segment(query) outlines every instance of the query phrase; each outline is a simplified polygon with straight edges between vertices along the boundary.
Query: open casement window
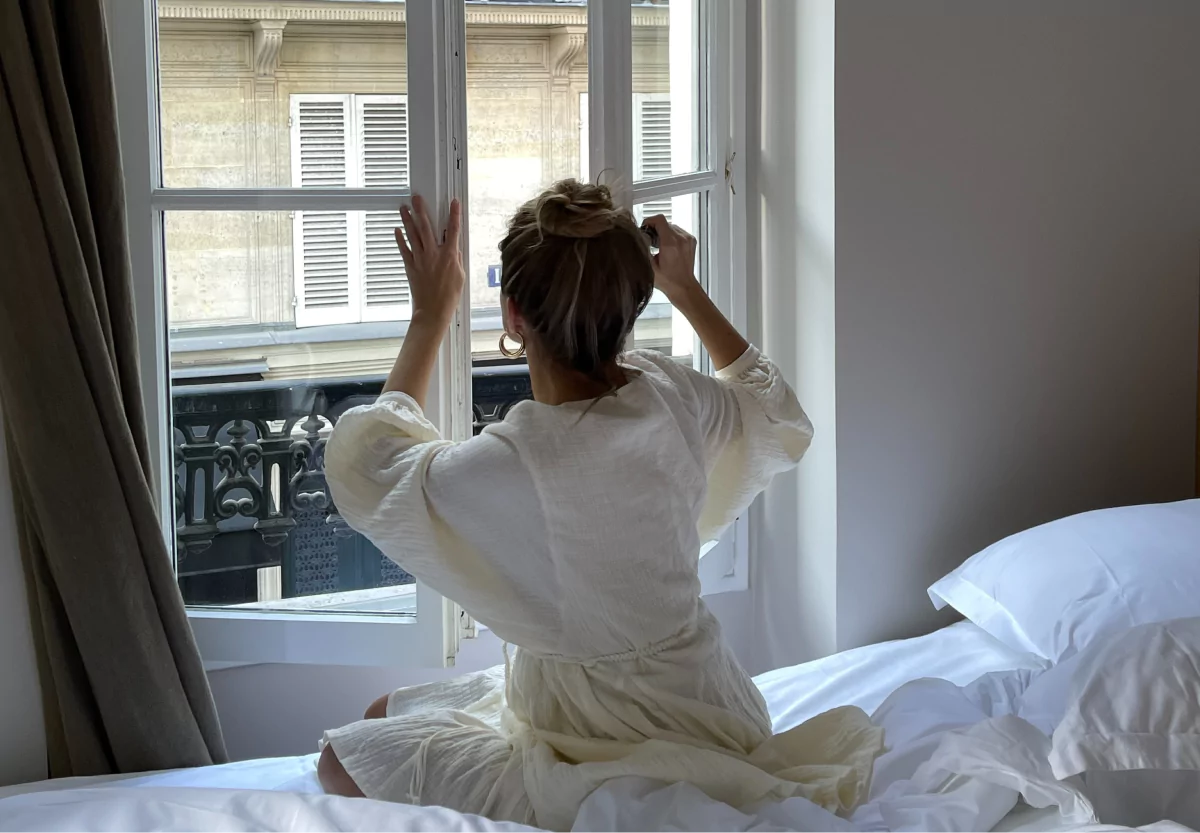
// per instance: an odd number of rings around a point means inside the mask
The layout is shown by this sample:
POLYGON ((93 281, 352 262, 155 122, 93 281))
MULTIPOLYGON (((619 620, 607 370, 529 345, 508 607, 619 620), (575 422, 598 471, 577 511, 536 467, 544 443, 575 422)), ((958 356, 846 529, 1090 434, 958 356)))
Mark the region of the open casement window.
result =
MULTIPOLYGON (((660 179, 672 176, 671 115, 670 95, 663 93, 635 93, 634 98, 633 118, 634 122, 634 149, 633 174, 637 181, 660 179)), ((580 126, 581 170, 587 179, 589 144, 589 109, 588 94, 580 95, 580 126)), ((672 202, 668 199, 648 202, 638 208, 642 216, 663 215, 672 220, 672 202)))
MULTIPOLYGON (((293 217, 293 273, 295 281, 295 322, 297 327, 402 320, 411 317, 409 292, 403 262, 396 247, 393 230, 401 223, 396 211, 333 212, 323 211, 296 211, 293 217)), ((404 96, 344 94, 340 95, 295 94, 291 96, 290 135, 292 182, 294 187, 408 189, 409 179, 408 105, 404 96)))
MULTIPOLYGON (((448 440, 468 440, 487 401, 473 402, 472 360, 495 352, 500 323, 495 244, 518 203, 559 177, 604 172, 618 202, 638 213, 664 213, 699 237, 699 276, 716 302, 738 328, 746 327, 744 208, 737 149, 744 141, 746 5, 728 0, 673 0, 668 4, 608 0, 548 4, 520 15, 465 0, 374 0, 370 3, 325 3, 316 18, 296 3, 257 2, 251 19, 233 4, 168 0, 106 0, 115 71, 142 378, 160 512, 198 644, 208 663, 304 663, 428 667, 450 665, 473 628, 461 609, 381 555, 341 517, 324 478, 324 447, 341 414, 376 397, 412 318, 409 289, 393 238, 398 206, 419 192, 442 219, 455 197, 464 203, 463 253, 470 284, 439 355, 424 414, 448 440), (549 43, 550 62, 514 68, 495 56, 539 53, 549 43), (579 134, 560 126, 578 112, 579 134)), ((712 365, 683 320, 658 298, 639 321, 632 339, 709 372, 712 365)), ((699 553, 703 593, 745 589, 748 572, 745 521, 699 553)), ((509 385, 514 367, 496 376, 509 385)))

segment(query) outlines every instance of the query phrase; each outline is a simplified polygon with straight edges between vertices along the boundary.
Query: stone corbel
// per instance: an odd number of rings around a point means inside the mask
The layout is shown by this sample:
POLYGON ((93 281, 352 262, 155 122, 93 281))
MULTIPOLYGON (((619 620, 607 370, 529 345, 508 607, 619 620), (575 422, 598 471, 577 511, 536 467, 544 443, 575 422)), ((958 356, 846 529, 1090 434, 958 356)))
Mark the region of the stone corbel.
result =
POLYGON ((565 80, 569 77, 570 70, 579 56, 584 53, 587 43, 587 31, 585 26, 560 26, 552 29, 550 36, 550 60, 552 76, 556 79, 565 80))
POLYGON ((257 20, 252 25, 254 37, 254 66, 256 75, 261 78, 273 78, 278 67, 286 20, 257 20))

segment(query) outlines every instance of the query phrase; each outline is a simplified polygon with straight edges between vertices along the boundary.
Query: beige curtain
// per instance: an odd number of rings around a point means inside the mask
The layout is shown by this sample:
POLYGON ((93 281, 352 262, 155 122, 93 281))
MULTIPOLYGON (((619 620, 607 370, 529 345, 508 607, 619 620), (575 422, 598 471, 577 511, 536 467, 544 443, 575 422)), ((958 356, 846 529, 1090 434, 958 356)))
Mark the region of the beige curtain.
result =
POLYGON ((52 776, 140 771, 207 764, 224 760, 225 752, 213 702, 177 588, 155 508, 139 379, 114 95, 101 0, 0 0, 0 398, 6 415, 7 439, 46 710, 52 776))

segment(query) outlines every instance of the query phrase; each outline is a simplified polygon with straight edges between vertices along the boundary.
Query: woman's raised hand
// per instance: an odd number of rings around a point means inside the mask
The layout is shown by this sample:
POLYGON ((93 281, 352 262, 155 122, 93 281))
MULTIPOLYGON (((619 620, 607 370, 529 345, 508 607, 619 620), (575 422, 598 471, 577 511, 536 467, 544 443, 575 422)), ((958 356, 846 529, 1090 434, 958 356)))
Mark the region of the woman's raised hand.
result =
POLYGON ((653 257, 656 287, 664 293, 671 302, 677 305, 692 291, 701 287, 695 275, 696 239, 678 226, 672 225, 662 214, 645 219, 644 225, 651 227, 657 235, 658 251, 653 257))
POLYGON ((443 234, 436 236, 424 199, 414 194, 411 207, 403 205, 400 210, 403 229, 395 229, 395 238, 404 262, 411 295, 413 318, 429 318, 439 322, 443 328, 448 326, 457 308, 465 281, 465 275, 459 243, 461 224, 461 206, 457 199, 451 202, 448 224, 443 234))

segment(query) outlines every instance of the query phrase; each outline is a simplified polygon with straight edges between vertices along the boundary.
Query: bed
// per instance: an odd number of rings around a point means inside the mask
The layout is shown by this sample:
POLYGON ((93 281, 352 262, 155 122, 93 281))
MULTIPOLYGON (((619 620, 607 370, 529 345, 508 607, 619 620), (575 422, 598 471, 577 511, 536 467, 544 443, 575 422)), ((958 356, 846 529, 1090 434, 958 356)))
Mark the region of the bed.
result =
MULTIPOLYGON (((872 713, 892 691, 907 681, 923 677, 939 677, 964 685, 989 672, 1044 667, 1037 659, 1010 650, 975 626, 963 622, 924 637, 875 645, 838 654, 810 663, 765 674, 757 680, 769 704, 777 732, 838 705, 854 704, 872 713)), ((316 755, 248 761, 205 768, 143 775, 61 779, 34 785, 0 789, 0 799, 32 790, 71 789, 85 786, 238 788, 320 794, 315 772, 316 755)))
MULTIPOLYGON (((0 832, 88 833, 119 828, 139 832, 138 823, 183 826, 192 815, 211 824, 196 829, 234 833, 255 829, 257 814, 292 815, 293 825, 306 816, 312 816, 313 831, 339 828, 320 826, 343 819, 362 829, 379 822, 404 831, 427 829, 455 829, 489 831, 515 829, 427 808, 375 807, 368 818, 360 808, 345 807, 342 799, 323 797, 316 776, 316 755, 252 761, 182 771, 94 778, 73 778, 0 789, 0 832), (280 793, 284 796, 265 796, 261 793, 280 793)), ((850 703, 873 713, 902 684, 921 678, 938 678, 960 688, 988 674, 1012 680, 1009 687, 1019 687, 1046 668, 1043 660, 1007 647, 971 623, 961 622, 927 636, 855 649, 803 665, 768 673, 756 680, 769 704, 776 730, 784 730, 830 708, 850 703)), ((290 832, 311 829, 302 825, 282 828, 290 832)))
MULTIPOLYGON (((1126 703, 1131 721, 1182 727, 1167 746, 1200 756, 1200 610, 1200 501, 1090 513, 1018 534, 981 552, 929 590, 936 604, 951 604, 969 619, 925 636, 860 648, 756 678, 779 732, 831 708, 848 704, 860 706, 886 731, 887 751, 877 762, 868 802, 845 820, 799 798, 764 806, 735 808, 715 802, 693 787, 626 778, 607 783, 586 800, 573 830, 1087 830, 1104 828, 1081 786, 1092 771, 1061 779, 1054 768, 1061 726, 1093 718, 1079 711, 1081 674, 1092 675, 1107 713, 1126 703), (1149 706, 1130 685, 1176 676, 1179 690, 1157 686, 1149 706), (1190 646, 1166 668, 1143 665, 1179 643, 1190 646), (1102 652, 1133 637, 1158 641, 1111 656, 1102 652), (1180 621, 1191 624, 1190 639, 1156 631, 1180 621), (1113 693, 1109 672, 1129 691, 1113 693), (1142 662, 1126 673, 1117 660, 1142 662), (1194 677, 1174 671, 1191 666, 1194 677)), ((526 830, 444 810, 321 795, 313 755, 142 775, 71 779, 0 789, 0 830, 526 830)), ((1200 777, 1162 799, 1161 806, 1200 818, 1200 777)), ((1148 766, 1117 762, 1110 769, 1200 770, 1187 758, 1148 766)), ((1188 830, 1152 814, 1144 830, 1188 830)), ((1132 723, 1126 732, 1144 737, 1132 723)))

